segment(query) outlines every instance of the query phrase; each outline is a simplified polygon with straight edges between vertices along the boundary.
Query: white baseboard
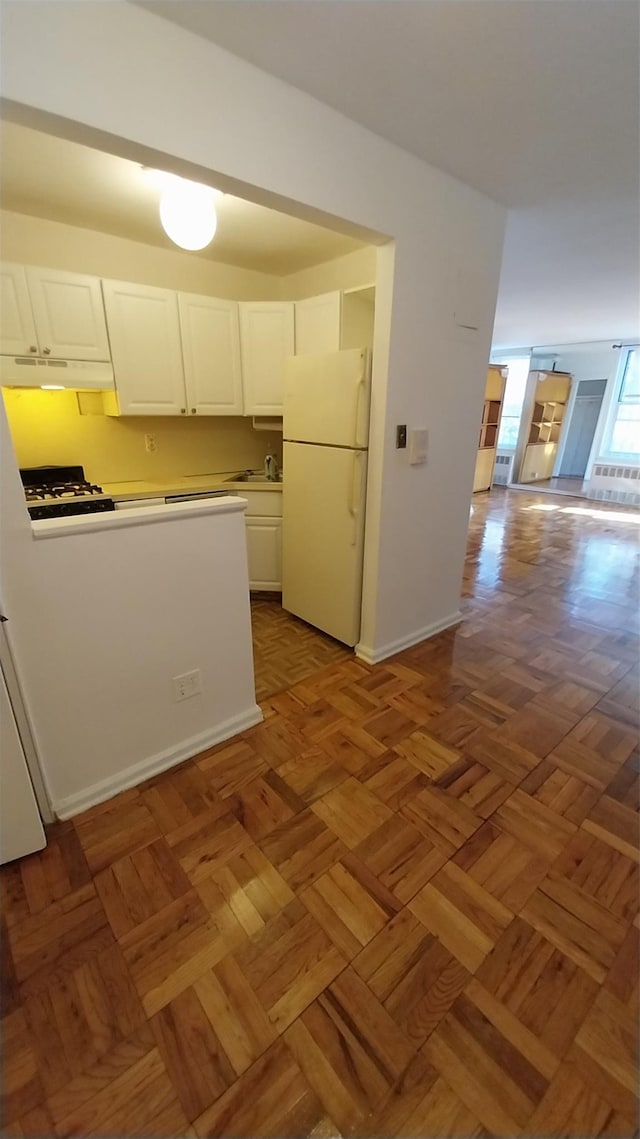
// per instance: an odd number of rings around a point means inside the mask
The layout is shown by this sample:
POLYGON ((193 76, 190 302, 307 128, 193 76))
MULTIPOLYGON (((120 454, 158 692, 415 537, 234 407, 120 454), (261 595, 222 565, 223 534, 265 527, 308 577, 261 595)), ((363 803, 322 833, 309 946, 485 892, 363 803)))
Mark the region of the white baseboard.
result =
POLYGON ((136 785, 247 729, 263 720, 262 710, 255 704, 246 711, 235 717, 216 725, 212 730, 190 737, 174 747, 158 753, 68 797, 52 802, 52 807, 58 819, 65 820, 93 806, 111 798, 120 792, 136 785))
POLYGON ((358 658, 371 665, 376 664, 389 657, 424 640, 428 639, 450 627, 459 623, 463 619, 462 614, 459 610, 447 617, 413 632, 404 637, 374 649, 360 642, 355 646, 355 653, 358 658))

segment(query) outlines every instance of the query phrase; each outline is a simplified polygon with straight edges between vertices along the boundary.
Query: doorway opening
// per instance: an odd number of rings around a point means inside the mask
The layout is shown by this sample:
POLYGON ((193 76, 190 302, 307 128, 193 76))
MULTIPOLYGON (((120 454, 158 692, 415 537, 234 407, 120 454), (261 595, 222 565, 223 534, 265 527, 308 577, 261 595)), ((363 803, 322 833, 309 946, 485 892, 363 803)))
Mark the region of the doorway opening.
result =
MULTIPOLYGON (((286 686, 350 651, 285 611, 282 605, 282 503, 286 474, 273 482, 272 465, 283 467, 283 362, 290 356, 373 350, 377 256, 375 246, 389 240, 381 235, 168 156, 143 154, 113 139, 113 151, 87 145, 92 133, 70 127, 64 136, 43 115, 36 125, 4 122, 0 201, 9 212, 8 246, 16 266, 34 260, 59 272, 92 275, 110 299, 110 283, 125 282, 127 295, 136 291, 133 304, 160 307, 160 292, 171 315, 179 305, 174 352, 155 362, 160 376, 145 394, 138 388, 126 395, 124 375, 147 375, 149 354, 141 350, 129 368, 116 360, 117 396, 82 401, 69 391, 4 395, 14 448, 20 467, 60 463, 63 445, 81 462, 94 484, 104 487, 154 485, 159 502, 189 479, 247 498, 246 527, 258 699, 286 686), (171 245, 158 219, 157 190, 150 167, 219 188, 215 240, 202 251, 186 252, 171 245), (226 389, 214 398, 209 388, 210 359, 228 361, 226 389), (37 211, 29 205, 46 169, 48 192, 39 197, 37 211), (214 345, 209 323, 215 319, 222 340, 214 345), (44 398, 57 415, 37 415, 44 398), (31 430, 34 421, 47 424, 42 432, 31 430), (199 387, 189 379, 198 365, 199 387), (158 394, 161 380, 170 396, 158 394), (169 357, 176 364, 169 376, 169 357), (34 224, 36 239, 28 244, 34 224)), ((364 525, 367 444, 359 439, 361 480, 349 469, 337 494, 334 516, 344 507, 350 525, 358 512, 364 525)), ((362 561, 350 585, 360 609, 362 561)), ((322 501, 330 496, 327 460, 322 472, 322 501)), ((130 339, 123 335, 118 343, 121 358, 130 339)), ((354 404, 359 412, 365 403, 359 391, 354 404)), ((296 608, 306 620, 315 621, 313 614, 296 608)))

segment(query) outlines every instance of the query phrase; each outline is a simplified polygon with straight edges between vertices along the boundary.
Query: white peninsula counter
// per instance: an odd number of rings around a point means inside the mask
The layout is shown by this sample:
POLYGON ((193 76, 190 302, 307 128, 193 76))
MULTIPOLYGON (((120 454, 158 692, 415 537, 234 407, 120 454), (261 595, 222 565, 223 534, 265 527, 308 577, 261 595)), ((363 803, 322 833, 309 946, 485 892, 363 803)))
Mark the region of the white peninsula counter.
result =
POLYGON ((126 510, 107 511, 31 521, 32 534, 35 539, 50 538, 71 535, 77 535, 149 525, 162 524, 200 516, 239 513, 243 514, 247 504, 245 499, 236 495, 226 495, 218 497, 156 505, 145 505, 142 499, 140 505, 126 510))
MULTIPOLYGON (((237 494, 172 504, 35 521, 29 520, 5 422, 1 421, 3 599, 9 618, 6 628, 21 683, 47 791, 54 813, 68 818, 220 742, 263 719, 255 698, 245 523, 245 500, 237 494), (193 694, 186 697, 179 678, 197 673, 193 694)), ((146 813, 144 801, 135 797, 136 811, 146 813)))

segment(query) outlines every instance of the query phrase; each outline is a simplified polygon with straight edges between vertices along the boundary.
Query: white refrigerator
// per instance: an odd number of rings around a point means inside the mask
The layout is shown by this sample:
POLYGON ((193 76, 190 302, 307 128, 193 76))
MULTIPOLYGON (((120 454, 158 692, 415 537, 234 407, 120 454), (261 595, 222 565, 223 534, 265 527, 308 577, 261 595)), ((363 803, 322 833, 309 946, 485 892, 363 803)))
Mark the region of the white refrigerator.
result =
POLYGON ((351 647, 359 641, 370 398, 370 353, 365 349, 353 349, 326 354, 289 357, 285 367, 283 441, 282 607, 351 647))

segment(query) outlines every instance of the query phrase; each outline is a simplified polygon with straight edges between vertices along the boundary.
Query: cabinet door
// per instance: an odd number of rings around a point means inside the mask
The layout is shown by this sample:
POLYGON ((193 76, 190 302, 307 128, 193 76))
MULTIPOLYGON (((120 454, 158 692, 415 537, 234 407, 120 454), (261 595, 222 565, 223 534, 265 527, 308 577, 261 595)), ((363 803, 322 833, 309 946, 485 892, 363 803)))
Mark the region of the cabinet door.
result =
POLYGON ((99 278, 52 270, 28 267, 26 273, 41 354, 55 358, 89 361, 109 361, 111 358, 99 278))
POLYGON ((188 412, 192 414, 219 415, 241 415, 243 411, 238 312, 237 302, 190 294, 180 293, 178 297, 188 412))
POLYGON ((38 351, 38 346, 35 325, 28 290, 25 271, 23 265, 3 263, 0 270, 0 354, 9 355, 35 355, 38 351))
POLYGON ((341 349, 341 295, 339 291, 329 293, 306 299, 295 303, 295 355, 328 353, 341 349))
POLYGON ((475 470, 473 488, 474 493, 490 489, 492 484, 493 472, 496 455, 496 450, 492 448, 485 448, 478 451, 475 470))
POLYGON ((102 281, 120 414, 125 415, 187 415, 177 295, 174 291, 122 282, 102 281))
POLYGON ((239 306, 243 389, 245 414, 263 415, 268 414, 282 415, 285 359, 294 354, 294 302, 241 302, 239 306))
POLYGON ((246 526, 248 566, 250 590, 281 591, 281 546, 282 518, 246 516, 246 526))

